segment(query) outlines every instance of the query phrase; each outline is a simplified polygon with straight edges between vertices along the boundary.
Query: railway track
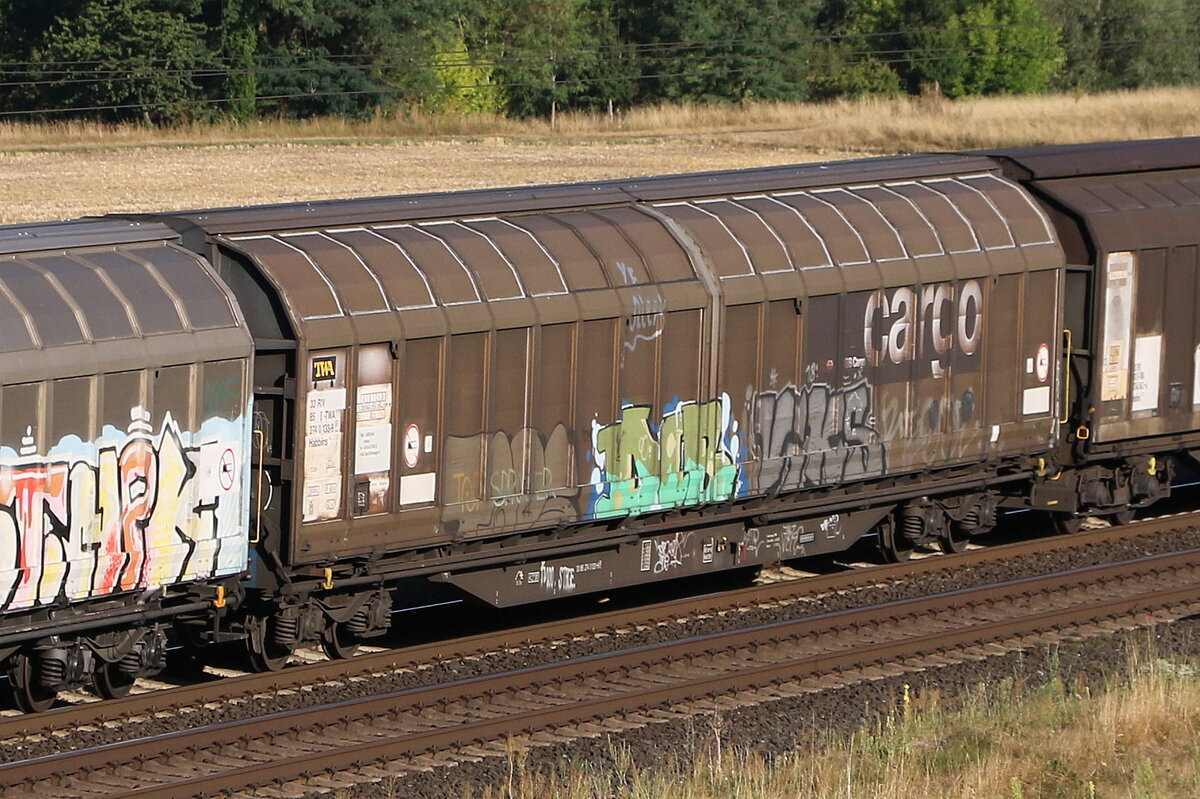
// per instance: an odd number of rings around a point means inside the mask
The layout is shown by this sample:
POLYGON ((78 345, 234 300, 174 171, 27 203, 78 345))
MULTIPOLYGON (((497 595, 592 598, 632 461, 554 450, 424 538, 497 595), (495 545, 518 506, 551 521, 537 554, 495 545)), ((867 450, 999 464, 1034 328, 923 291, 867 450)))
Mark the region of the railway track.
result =
POLYGON ((1067 566, 1087 565, 1146 551, 1143 542, 1161 543, 1161 532, 1186 525, 1187 516, 1174 516, 1119 528, 984 547, 957 555, 800 578, 709 595, 687 597, 653 604, 402 648, 361 654, 350 660, 320 661, 265 674, 198 675, 203 681, 177 687, 153 689, 115 701, 79 703, 34 716, 19 715, 0 718, 0 759, 52 753, 57 742, 62 748, 90 743, 86 732, 111 740, 121 737, 123 729, 143 729, 153 720, 168 732, 171 718, 239 717, 252 715, 257 704, 296 707, 309 702, 332 701, 346 694, 347 684, 380 682, 382 690, 414 687, 453 677, 437 670, 435 664, 457 663, 462 677, 503 669, 513 661, 548 663, 571 657, 760 622, 825 612, 967 586, 973 581, 995 581, 997 573, 1031 575, 1047 569, 1040 561, 1048 556, 1067 566), (1103 550, 1117 544, 1122 550, 1114 554, 1103 550))
MULTIPOLYGON (((429 768, 504 753, 509 736, 520 735, 536 745, 653 724, 678 715, 766 702, 828 688, 830 677, 867 679, 909 672, 996 652, 1024 648, 1073 632, 1145 623, 1144 615, 1173 619, 1200 609, 1200 548, 944 592, 937 595, 876 603, 854 609, 692 636, 452 682, 204 726, 197 729, 103 745, 0 767, 2 796, 163 797, 216 795, 299 796, 387 778, 411 769, 429 768)), ((978 551, 958 560, 957 565, 986 556, 978 551)), ((1171 525, 1170 521, 1139 525, 1146 529, 1171 525)), ((1014 548, 1045 546, 1049 542, 1031 542, 1014 548)), ((745 600, 762 589, 742 593, 745 600)))

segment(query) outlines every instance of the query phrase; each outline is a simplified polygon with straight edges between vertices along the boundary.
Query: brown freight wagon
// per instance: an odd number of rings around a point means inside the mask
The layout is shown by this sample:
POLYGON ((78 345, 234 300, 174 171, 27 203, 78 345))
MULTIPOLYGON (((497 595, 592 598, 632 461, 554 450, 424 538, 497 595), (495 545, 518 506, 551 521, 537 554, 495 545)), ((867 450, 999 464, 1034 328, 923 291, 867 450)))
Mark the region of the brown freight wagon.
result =
POLYGON ((60 690, 91 683, 102 696, 127 693, 136 677, 162 669, 167 630, 183 621, 209 629, 241 593, 247 558, 249 505, 249 335, 231 294, 203 259, 179 246, 178 236, 167 226, 114 219, 0 227, 0 459, 0 660, 17 706, 27 711, 48 709, 60 690))
POLYGON ((254 424, 258 435, 255 586, 262 603, 249 624, 260 666, 278 665, 292 647, 320 635, 333 655, 388 624, 389 588, 404 578, 445 583, 501 605, 843 549, 873 531, 893 557, 905 557, 915 542, 941 539, 949 549, 992 525, 999 502, 1025 504, 1029 477, 1045 473, 1059 427, 1063 253, 1047 215, 985 157, 921 156, 584 184, 191 212, 158 217, 210 260, 237 296, 255 339, 254 424))
POLYGON ((1133 507, 1149 504, 1169 491, 1170 467, 1163 454, 1193 455, 1200 444, 1200 190, 1200 138, 1011 149, 989 153, 1003 164, 1005 175, 1022 183, 1044 206, 1057 225, 1067 258, 1065 324, 1070 345, 1070 399, 1065 415, 1062 462, 1077 464, 1057 481, 1037 487, 1038 504, 1055 503, 1065 527, 1074 528, 1085 514, 1108 513, 1119 520, 1131 518, 1133 507))

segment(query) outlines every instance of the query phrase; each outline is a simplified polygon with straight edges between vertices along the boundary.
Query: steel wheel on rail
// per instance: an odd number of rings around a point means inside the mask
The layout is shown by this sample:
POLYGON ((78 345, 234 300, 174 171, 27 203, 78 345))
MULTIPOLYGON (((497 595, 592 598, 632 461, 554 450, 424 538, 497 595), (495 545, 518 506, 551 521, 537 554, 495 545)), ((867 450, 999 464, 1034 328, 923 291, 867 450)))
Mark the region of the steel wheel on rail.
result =
POLYGON ((286 666, 291 654, 291 649, 272 640, 270 617, 251 616, 247 621, 247 630, 246 653, 251 670, 257 672, 272 672, 281 670, 286 666))
POLYGON ((100 662, 92 674, 92 687, 96 694, 106 699, 115 699, 124 697, 128 695, 136 681, 136 676, 121 670, 118 662, 106 663, 100 662))
POLYGON ((330 659, 347 659, 353 657, 358 651, 361 642, 358 636, 348 629, 347 623, 329 620, 321 634, 321 645, 323 650, 330 659))
POLYGON ((9 688, 13 704, 22 711, 28 713, 44 712, 52 707, 57 699, 57 691, 41 685, 37 679, 36 659, 26 653, 18 653, 10 659, 8 670, 9 688))
POLYGON ((938 541, 939 546, 945 554, 955 554, 965 551, 971 534, 956 522, 949 522, 946 526, 944 532, 939 536, 938 541))
POLYGON ((892 517, 888 516, 880 522, 877 528, 879 547, 885 561, 892 563, 898 563, 908 561, 916 548, 902 533, 892 517))

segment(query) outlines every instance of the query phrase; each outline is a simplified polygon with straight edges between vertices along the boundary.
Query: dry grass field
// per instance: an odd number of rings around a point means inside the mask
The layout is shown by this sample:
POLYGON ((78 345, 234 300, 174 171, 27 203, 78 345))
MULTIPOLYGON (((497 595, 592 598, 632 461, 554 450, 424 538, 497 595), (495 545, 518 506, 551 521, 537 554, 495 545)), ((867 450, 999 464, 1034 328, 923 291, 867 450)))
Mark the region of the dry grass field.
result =
POLYGON ((1106 688, 1095 689, 1054 678, 1046 686, 1030 690, 1016 680, 989 687, 981 684, 959 709, 944 708, 936 694, 915 698, 872 730, 768 759, 752 751, 716 747, 721 725, 697 726, 697 752, 651 770, 637 768, 626 752, 616 751, 617 768, 601 769, 575 763, 554 774, 523 774, 518 753, 511 783, 462 794, 488 799, 720 799, 1068 799, 1181 799, 1200 795, 1200 686, 1193 663, 1136 657, 1131 669, 1106 688))
POLYGON ((137 126, 115 128, 79 123, 40 126, 0 124, 0 224, 119 212, 132 212, 569 181, 810 161, 902 152, 1095 140, 1200 135, 1200 89, 1166 89, 1136 93, 949 101, 938 97, 799 105, 761 104, 742 107, 652 108, 615 116, 562 115, 553 129, 544 122, 521 122, 489 117, 400 117, 358 122, 327 120, 235 126, 189 126, 158 131, 137 126))

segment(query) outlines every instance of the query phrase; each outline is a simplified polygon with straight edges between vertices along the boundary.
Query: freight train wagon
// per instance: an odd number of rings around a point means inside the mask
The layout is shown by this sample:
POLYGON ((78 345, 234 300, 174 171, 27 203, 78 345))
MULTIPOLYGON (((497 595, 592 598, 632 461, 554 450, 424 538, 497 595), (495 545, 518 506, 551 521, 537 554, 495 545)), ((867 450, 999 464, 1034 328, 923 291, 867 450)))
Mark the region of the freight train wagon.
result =
POLYGON ((1195 453, 1200 444, 1200 232, 1200 138, 1024 148, 993 152, 1005 175, 1023 184, 1053 219, 1068 261, 1064 298, 1065 336, 1070 366, 1058 462, 1064 471, 1035 487, 1037 505, 1057 510, 1056 517, 1065 530, 1077 529, 1084 514, 1103 513, 1118 521, 1130 519, 1135 507, 1148 504, 1167 493, 1172 465, 1165 455, 1181 456, 1196 466, 1195 453))
POLYGON ((362 637, 386 630, 395 585, 452 588, 500 606, 844 549, 873 530, 895 559, 934 539, 952 549, 993 524, 1000 502, 1027 503, 1031 478, 1046 472, 1058 439, 1064 256, 1048 216, 993 160, 977 156, 929 155, 599 183, 203 211, 157 216, 214 265, 234 293, 254 337, 253 578, 246 625, 257 667, 277 668, 298 645, 320 639, 332 655, 347 654, 362 637))
POLYGON ((178 246, 178 236, 166 226, 113 220, 0 227, 0 435, 0 656, 18 707, 28 711, 47 709, 60 688, 91 681, 102 696, 126 693, 137 676, 161 669, 167 630, 180 618, 211 628, 242 592, 248 545, 249 366, 252 342, 232 295, 204 260, 178 246))

